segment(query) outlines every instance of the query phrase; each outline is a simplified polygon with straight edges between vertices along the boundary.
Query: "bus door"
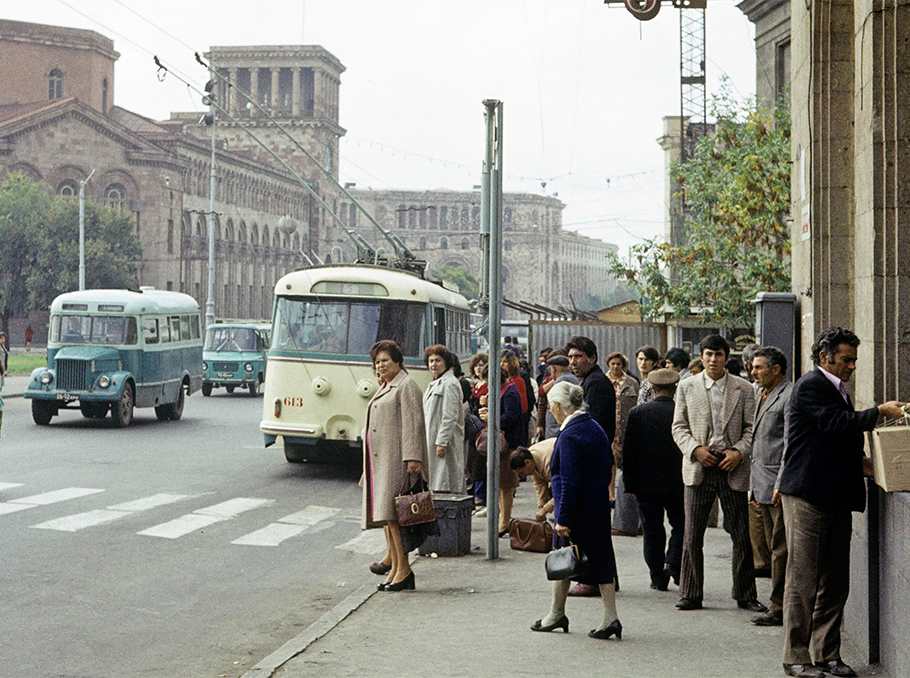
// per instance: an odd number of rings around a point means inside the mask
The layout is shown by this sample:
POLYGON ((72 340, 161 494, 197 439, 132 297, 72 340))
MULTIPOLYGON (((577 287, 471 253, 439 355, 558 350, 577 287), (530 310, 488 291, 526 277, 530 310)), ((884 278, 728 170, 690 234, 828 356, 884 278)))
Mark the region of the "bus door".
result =
POLYGON ((141 320, 144 345, 142 350, 140 374, 136 374, 137 382, 150 384, 146 386, 139 386, 136 395, 137 405, 149 406, 158 404, 162 394, 162 372, 161 363, 162 349, 161 344, 163 340, 162 333, 168 327, 165 319, 159 327, 159 318, 143 317, 141 320))

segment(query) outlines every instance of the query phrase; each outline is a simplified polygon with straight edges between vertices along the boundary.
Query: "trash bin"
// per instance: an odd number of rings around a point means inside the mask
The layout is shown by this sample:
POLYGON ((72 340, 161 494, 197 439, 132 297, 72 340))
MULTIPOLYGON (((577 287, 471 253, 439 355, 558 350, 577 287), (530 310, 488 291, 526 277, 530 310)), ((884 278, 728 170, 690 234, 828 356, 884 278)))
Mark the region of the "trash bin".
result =
POLYGON ((424 556, 435 553, 439 556, 450 557, 468 555, 471 549, 471 515, 473 508, 473 497, 469 495, 434 495, 433 500, 440 531, 440 536, 430 536, 419 548, 419 554, 424 556))

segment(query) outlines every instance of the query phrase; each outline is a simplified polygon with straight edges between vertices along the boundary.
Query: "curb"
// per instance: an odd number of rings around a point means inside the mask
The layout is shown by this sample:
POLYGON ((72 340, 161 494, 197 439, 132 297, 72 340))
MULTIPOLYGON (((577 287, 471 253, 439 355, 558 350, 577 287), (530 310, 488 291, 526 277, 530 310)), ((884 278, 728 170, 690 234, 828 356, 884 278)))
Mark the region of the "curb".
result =
POLYGON ((288 661, 303 652, 316 641, 325 636, 353 612, 366 602, 377 590, 375 583, 363 585, 314 622, 302 632, 263 659, 240 677, 243 678, 267 678, 273 675, 276 670, 288 661))

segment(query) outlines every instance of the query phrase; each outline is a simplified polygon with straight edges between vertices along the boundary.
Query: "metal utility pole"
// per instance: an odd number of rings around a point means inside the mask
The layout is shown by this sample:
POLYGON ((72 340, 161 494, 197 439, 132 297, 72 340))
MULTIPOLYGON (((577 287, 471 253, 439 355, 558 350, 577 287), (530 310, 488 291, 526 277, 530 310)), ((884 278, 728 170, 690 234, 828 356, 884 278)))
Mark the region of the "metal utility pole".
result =
POLYGON ((481 198, 482 234, 485 255, 484 272, 486 279, 484 299, 488 307, 489 370, 488 389, 487 516, 487 559, 497 559, 499 555, 499 519, 500 397, 501 381, 499 363, 502 299, 502 221, 503 103, 498 100, 488 99, 483 101, 486 126, 486 148, 483 168, 481 198))
POLYGON ((215 233, 216 199, 216 125, 217 115, 215 101, 215 77, 210 66, 210 77, 209 86, 206 87, 209 106, 212 132, 211 145, 210 201, 210 206, 208 224, 208 277, 205 319, 205 327, 208 328, 214 324, 215 316, 214 288, 215 233))
POLYGON ((79 201, 79 291, 85 291, 85 216, 84 212, 85 194, 85 186, 94 174, 95 170, 94 168, 86 179, 80 182, 79 201))

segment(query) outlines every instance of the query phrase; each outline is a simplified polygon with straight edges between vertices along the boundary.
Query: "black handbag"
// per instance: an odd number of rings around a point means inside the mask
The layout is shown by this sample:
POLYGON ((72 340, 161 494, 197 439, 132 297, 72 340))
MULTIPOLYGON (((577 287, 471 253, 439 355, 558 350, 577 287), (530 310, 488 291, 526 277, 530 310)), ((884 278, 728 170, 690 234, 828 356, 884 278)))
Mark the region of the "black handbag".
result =
POLYGON ((545 568, 548 581, 571 579, 582 576, 587 572, 589 563, 588 558, 577 545, 570 543, 569 546, 551 551, 546 557, 545 568))

